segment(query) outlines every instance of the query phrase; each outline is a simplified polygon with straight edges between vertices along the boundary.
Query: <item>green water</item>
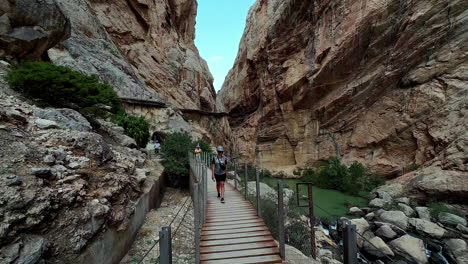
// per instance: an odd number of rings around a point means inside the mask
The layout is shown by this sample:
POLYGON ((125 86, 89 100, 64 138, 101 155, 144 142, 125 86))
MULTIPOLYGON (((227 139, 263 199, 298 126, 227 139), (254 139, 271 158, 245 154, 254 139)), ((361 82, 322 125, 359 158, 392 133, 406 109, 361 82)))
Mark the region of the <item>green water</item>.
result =
MULTIPOLYGON (((352 206, 364 207, 368 205, 368 200, 364 198, 349 195, 335 190, 323 189, 317 187, 313 187, 314 211, 315 216, 328 219, 336 217, 333 216, 345 216, 349 207, 352 206)), ((293 190, 296 194, 296 184, 302 181, 299 179, 283 179, 284 187, 293 190)), ((278 179, 264 177, 261 181, 276 189, 278 179)), ((303 184, 299 190, 300 194, 307 197, 307 187, 303 184)), ((308 203, 304 200, 301 205, 308 203)))

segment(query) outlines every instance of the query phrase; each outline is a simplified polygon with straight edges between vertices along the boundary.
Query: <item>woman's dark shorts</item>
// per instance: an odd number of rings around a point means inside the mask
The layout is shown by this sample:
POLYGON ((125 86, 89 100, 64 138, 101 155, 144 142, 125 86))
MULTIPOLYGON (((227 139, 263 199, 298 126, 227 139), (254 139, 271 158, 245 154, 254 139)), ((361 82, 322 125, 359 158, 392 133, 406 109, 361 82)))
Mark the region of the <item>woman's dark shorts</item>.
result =
POLYGON ((225 182, 226 180, 226 174, 219 175, 215 174, 216 183, 217 182, 225 182))

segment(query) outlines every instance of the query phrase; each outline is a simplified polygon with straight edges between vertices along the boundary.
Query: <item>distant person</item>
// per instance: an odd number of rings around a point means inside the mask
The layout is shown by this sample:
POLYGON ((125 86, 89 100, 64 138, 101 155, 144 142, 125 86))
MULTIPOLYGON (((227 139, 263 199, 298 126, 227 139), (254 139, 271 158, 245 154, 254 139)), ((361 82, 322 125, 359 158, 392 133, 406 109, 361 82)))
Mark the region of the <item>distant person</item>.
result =
POLYGON ((160 143, 156 140, 154 144, 155 153, 158 154, 160 153, 160 149, 161 147, 160 143))
POLYGON ((202 151, 199 144, 198 143, 194 151, 194 153, 196 158, 201 159, 201 155, 202 151))
POLYGON ((214 158, 213 156, 212 165, 212 179, 217 181, 216 182, 216 187, 218 194, 218 198, 221 198, 221 203, 225 203, 224 195, 225 193, 225 183, 227 176, 228 172, 228 168, 227 164, 228 162, 227 157, 224 156, 224 150, 222 146, 218 146, 217 149, 217 154, 214 158))

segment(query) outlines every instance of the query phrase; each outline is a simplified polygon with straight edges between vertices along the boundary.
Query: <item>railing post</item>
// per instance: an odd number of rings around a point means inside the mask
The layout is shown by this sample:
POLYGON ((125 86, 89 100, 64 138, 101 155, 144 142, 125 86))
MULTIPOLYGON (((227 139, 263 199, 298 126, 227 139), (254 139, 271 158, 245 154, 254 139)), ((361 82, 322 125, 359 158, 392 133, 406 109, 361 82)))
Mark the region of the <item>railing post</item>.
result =
POLYGON ((259 174, 259 170, 260 169, 256 168, 256 197, 257 213, 258 217, 261 217, 260 202, 260 187, 259 174))
POLYGON ((159 234, 160 238, 160 244, 159 242, 160 248, 160 258, 161 264, 172 264, 172 258, 171 237, 171 227, 169 226, 165 226, 167 227, 163 227, 159 234))
POLYGON ((280 255, 283 260, 285 260, 285 235, 284 218, 284 214, 283 193, 283 183, 280 179, 280 181, 278 181, 278 239, 279 243, 280 255))
POLYGON ((201 240, 200 233, 200 213, 199 198, 200 200, 199 193, 199 184, 197 183, 193 185, 194 193, 194 198, 193 202, 194 208, 194 226, 195 232, 194 236, 195 248, 195 263, 198 264, 200 263, 200 238, 201 240))
POLYGON ((248 168, 247 164, 245 164, 244 177, 245 193, 245 199, 248 200, 248 178, 247 180, 248 172, 248 168))
POLYGON ((354 225, 346 224, 343 228, 343 236, 344 258, 344 264, 358 264, 357 253, 356 230, 356 225, 354 225))
POLYGON ((237 176, 237 163, 234 163, 234 181, 236 191, 238 189, 237 176))
POLYGON ((312 184, 308 184, 308 197, 309 203, 308 207, 309 207, 310 228, 311 250, 311 254, 314 259, 316 259, 316 250, 315 231, 315 219, 313 203, 313 193, 312 184))

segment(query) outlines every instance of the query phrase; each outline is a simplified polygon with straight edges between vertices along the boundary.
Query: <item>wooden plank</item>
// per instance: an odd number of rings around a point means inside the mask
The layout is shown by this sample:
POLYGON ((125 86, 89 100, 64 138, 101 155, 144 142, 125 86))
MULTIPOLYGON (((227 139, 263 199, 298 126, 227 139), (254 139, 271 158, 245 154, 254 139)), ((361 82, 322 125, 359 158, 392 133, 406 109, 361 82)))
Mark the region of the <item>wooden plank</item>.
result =
POLYGON ((226 239, 237 238, 252 237, 264 235, 270 235, 270 232, 267 230, 263 230, 265 231, 246 232, 238 233, 221 234, 213 235, 214 234, 210 235, 203 236, 202 235, 201 240, 211 240, 226 239))
POLYGON ((253 227, 261 226, 265 226, 266 225, 262 222, 258 221, 254 223, 239 224, 235 225, 228 225, 230 224, 223 226, 213 226, 207 225, 203 230, 207 231, 220 230, 224 230, 237 229, 253 227))
POLYGON ((244 228, 240 229, 226 230, 216 230, 210 231, 204 230, 202 231, 202 235, 210 235, 229 234, 235 234, 239 233, 252 232, 268 230, 268 227, 264 226, 260 226, 258 227, 244 228))
POLYGON ((203 246, 227 245, 232 244, 242 244, 246 243, 263 242, 274 241, 274 238, 270 235, 266 236, 261 236, 245 238, 239 238, 229 239, 219 240, 201 241, 200 245, 203 246))
POLYGON ((274 242, 257 242, 255 243, 251 243, 232 245, 211 246, 207 247, 201 247, 200 252, 202 254, 212 253, 219 252, 226 252, 244 250, 254 249, 265 248, 277 247, 277 244, 274 242))
POLYGON ((213 260, 201 261, 201 264, 260 264, 281 263, 281 258, 277 255, 270 255, 266 256, 251 257, 241 258, 227 259, 217 260, 213 260))
POLYGON ((252 249, 248 250, 236 251, 217 253, 210 253, 201 255, 201 260, 211 260, 226 259, 233 258, 246 257, 261 256, 278 254, 280 249, 276 248, 263 248, 261 249, 252 249))
MULTIPOLYGON (((222 218, 220 219, 207 219, 206 223, 222 223, 234 221, 233 220, 232 218, 222 218)), ((238 217, 234 220, 238 221, 245 220, 258 219, 258 216, 254 215, 250 215, 252 216, 240 217, 238 217)))
MULTIPOLYGON (((223 226, 229 224, 233 224, 233 225, 237 224, 250 223, 254 223, 262 220, 258 218, 252 218, 254 219, 240 220, 235 220, 227 222, 215 222, 209 223, 209 226, 223 226)), ((208 226, 208 224, 203 225, 206 226, 208 226)))

